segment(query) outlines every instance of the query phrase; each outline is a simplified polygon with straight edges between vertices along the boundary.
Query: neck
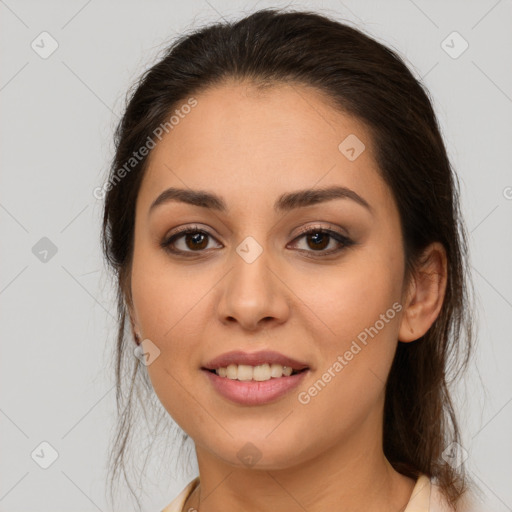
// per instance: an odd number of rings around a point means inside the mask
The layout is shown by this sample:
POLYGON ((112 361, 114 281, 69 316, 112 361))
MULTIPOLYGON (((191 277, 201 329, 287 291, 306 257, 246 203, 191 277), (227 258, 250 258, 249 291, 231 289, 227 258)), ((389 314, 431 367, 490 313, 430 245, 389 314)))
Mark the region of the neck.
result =
POLYGON ((328 510, 344 510, 354 512, 371 510, 377 512, 400 511, 405 509, 411 495, 415 482, 395 471, 383 454, 381 437, 364 432, 362 427, 350 440, 329 448, 316 457, 307 459, 295 466, 282 469, 270 469, 242 468, 228 464, 201 447, 196 446, 200 478, 200 484, 186 502, 184 510, 195 509, 201 512, 218 512, 228 510, 237 510, 267 512, 278 510, 318 512, 328 510))

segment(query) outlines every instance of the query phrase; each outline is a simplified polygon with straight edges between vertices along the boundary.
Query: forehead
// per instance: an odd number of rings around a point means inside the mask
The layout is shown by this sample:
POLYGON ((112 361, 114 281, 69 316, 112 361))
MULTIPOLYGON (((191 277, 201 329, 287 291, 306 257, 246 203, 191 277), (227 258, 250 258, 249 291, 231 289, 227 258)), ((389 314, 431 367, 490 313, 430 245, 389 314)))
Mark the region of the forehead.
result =
MULTIPOLYGON (((171 128, 151 152, 140 193, 145 203, 167 187, 176 186, 198 189, 209 189, 236 200, 237 196, 249 207, 248 201, 260 204, 274 199, 277 194, 296 189, 340 185, 354 189, 371 202, 382 200, 382 195, 389 196, 374 158, 374 149, 369 130, 359 119, 335 109, 324 94, 310 87, 296 84, 278 84, 261 90, 248 83, 228 82, 194 95, 197 104, 192 108, 183 109, 171 128)), ((175 111, 188 102, 186 98, 175 106, 175 111)))

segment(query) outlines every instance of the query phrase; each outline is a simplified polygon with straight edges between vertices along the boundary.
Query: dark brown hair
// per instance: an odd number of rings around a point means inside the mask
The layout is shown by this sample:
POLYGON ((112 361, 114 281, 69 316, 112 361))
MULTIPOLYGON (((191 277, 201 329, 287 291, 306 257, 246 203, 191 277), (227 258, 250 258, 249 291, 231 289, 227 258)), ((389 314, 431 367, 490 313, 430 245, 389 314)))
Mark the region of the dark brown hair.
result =
POLYGON ((115 132, 116 151, 111 167, 105 199, 102 238, 104 254, 116 278, 119 321, 115 361, 119 424, 112 454, 112 478, 124 466, 133 415, 133 394, 142 388, 149 397, 151 387, 144 367, 133 355, 133 338, 127 339, 127 306, 130 302, 131 259, 133 252, 135 204, 148 157, 142 159, 119 180, 115 175, 182 101, 229 79, 249 81, 257 86, 269 86, 281 82, 307 85, 325 93, 334 107, 357 117, 370 129, 379 169, 392 194, 400 213, 407 282, 414 273, 428 244, 438 240, 446 249, 448 264, 448 279, 443 305, 438 318, 423 337, 412 343, 399 343, 386 386, 383 441, 384 453, 396 470, 415 479, 421 472, 436 480, 451 503, 455 503, 469 485, 462 466, 454 467, 444 460, 443 451, 453 442, 461 441, 450 393, 450 375, 454 378, 468 365, 472 346, 471 285, 467 252, 467 236, 460 213, 458 182, 452 170, 428 93, 396 53, 355 28, 316 13, 269 9, 261 10, 238 21, 214 24, 181 37, 166 49, 164 56, 141 77, 130 94, 125 112, 115 132), (132 363, 130 375, 124 373, 125 365, 132 363))

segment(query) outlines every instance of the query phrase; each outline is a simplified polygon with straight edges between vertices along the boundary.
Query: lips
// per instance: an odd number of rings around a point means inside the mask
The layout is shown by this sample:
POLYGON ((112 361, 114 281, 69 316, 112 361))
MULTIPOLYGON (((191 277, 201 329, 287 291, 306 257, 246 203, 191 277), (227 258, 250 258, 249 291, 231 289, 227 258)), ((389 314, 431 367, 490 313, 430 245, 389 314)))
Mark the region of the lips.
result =
POLYGON ((309 374, 309 370, 306 369, 298 373, 261 382, 255 381, 240 381, 218 376, 215 372, 202 370, 202 373, 216 393, 231 403, 244 406, 261 406, 277 402, 285 398, 291 394, 309 374))
POLYGON ((258 366, 266 363, 271 364, 278 364, 290 367, 295 371, 300 371, 309 367, 307 363, 300 361, 294 359, 274 351, 262 351, 251 353, 240 351, 231 351, 216 357, 205 364, 202 368, 211 371, 219 368, 226 367, 232 364, 239 365, 243 365, 258 366))

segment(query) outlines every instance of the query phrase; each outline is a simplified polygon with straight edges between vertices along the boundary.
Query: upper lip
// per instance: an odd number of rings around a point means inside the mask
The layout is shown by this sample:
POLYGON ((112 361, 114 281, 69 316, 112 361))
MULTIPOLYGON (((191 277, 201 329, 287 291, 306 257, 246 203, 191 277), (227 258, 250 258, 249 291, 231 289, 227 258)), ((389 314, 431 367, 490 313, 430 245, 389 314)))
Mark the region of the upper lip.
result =
POLYGON ((242 364, 254 366, 261 365, 266 363, 270 364, 274 363, 290 367, 294 370, 301 370, 309 367, 307 364, 274 351, 262 351, 250 353, 239 351, 232 351, 220 355, 211 360, 202 367, 209 370, 214 370, 222 367, 226 367, 232 364, 242 364))

